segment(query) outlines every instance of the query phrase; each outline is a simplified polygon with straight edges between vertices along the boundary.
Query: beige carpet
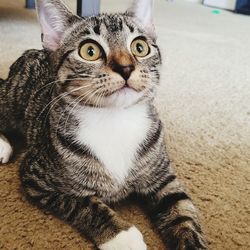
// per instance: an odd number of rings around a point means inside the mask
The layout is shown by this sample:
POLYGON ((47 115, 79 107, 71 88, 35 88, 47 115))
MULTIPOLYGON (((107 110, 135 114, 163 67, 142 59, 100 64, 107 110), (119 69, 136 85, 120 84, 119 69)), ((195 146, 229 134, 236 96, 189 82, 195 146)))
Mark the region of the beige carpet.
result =
MULTIPOLYGON (((164 60, 162 83, 157 100, 157 104, 166 127, 166 139, 170 156, 175 164, 179 175, 188 188, 200 212, 201 219, 211 250, 250 250, 250 47, 250 17, 238 15, 223 11, 218 15, 211 14, 211 9, 199 5, 178 1, 172 3, 161 0, 156 0, 156 23, 164 60)), ((21 156, 19 152, 9 165, 0 167, 0 249, 92 249, 91 245, 71 228, 58 220, 41 212, 27 203, 19 193, 18 165, 21 156)), ((12 62, 27 48, 40 48, 40 34, 34 12, 23 9, 24 1, 16 1, 0 0, 0 76, 5 77, 12 62)), ((143 233, 150 250, 164 250, 162 244, 144 215, 138 207, 129 202, 126 206, 121 206, 118 210, 123 217, 137 225, 143 233)), ((103 0, 104 10, 123 10, 128 1, 103 0)), ((75 1, 68 1, 74 9, 75 1)))

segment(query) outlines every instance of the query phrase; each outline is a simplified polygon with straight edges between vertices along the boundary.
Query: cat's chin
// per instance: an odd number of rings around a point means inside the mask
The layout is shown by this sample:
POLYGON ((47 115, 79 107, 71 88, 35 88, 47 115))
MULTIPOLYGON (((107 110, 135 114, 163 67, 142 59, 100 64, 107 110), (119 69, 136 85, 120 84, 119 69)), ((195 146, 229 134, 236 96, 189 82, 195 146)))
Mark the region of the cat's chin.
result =
POLYGON ((129 87, 125 87, 118 90, 109 96, 104 99, 106 99, 105 102, 106 106, 119 107, 127 107, 132 105, 136 103, 142 99, 143 97, 143 91, 139 92, 129 87))

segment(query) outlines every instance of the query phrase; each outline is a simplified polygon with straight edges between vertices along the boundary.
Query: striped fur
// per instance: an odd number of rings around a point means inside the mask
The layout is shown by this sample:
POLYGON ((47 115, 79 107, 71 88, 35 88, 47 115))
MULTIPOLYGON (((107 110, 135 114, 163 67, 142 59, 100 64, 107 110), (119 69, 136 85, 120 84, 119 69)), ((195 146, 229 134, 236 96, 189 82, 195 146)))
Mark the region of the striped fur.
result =
MULTIPOLYGON (((57 8, 58 18, 66 12, 64 23, 65 32, 60 44, 56 44, 57 40, 53 40, 53 51, 50 47, 43 50, 28 50, 11 67, 7 80, 0 79, 0 130, 2 134, 14 129, 21 131, 27 139, 28 150, 20 168, 20 176, 24 194, 32 203, 64 220, 86 236, 101 249, 121 249, 125 247, 136 250, 147 249, 140 232, 130 223, 121 219, 108 205, 126 198, 131 194, 135 193, 145 200, 149 215, 161 234, 169 249, 207 249, 192 201, 179 181, 169 160, 165 148, 163 127, 153 103, 155 89, 159 82, 159 67, 161 63, 160 53, 153 36, 139 24, 131 13, 119 14, 103 14, 99 16, 82 19, 73 16, 57 1, 50 0, 50 7, 57 8), (89 63, 80 59, 78 53, 78 48, 83 41, 90 38, 98 42, 103 48, 104 57, 96 63, 89 63), (129 57, 134 69, 127 83, 137 91, 120 93, 119 89, 124 83, 120 75, 112 69, 114 62, 122 65, 124 56, 129 57), (129 44, 137 37, 144 37, 150 46, 150 53, 144 60, 133 57, 129 51, 129 44), (102 120, 92 120, 94 115, 111 109, 115 109, 116 116, 112 116, 111 122, 106 118, 102 125, 102 120), (99 151, 105 150, 105 143, 109 146, 111 161, 103 160, 99 151), (115 166, 116 161, 120 168, 124 165, 124 173, 117 178, 115 166), (116 113, 120 110, 125 114, 121 117, 116 113), (98 147, 98 140, 102 139, 102 147, 98 147), (99 122, 95 127, 96 133, 90 128, 99 122), (110 167, 107 162, 112 162, 112 172, 110 167), (85 133, 86 123, 89 130, 85 133), (117 157, 124 149, 125 153, 117 157), (129 122, 125 119, 134 119, 129 122)), ((47 35, 45 46, 51 43, 47 35)))

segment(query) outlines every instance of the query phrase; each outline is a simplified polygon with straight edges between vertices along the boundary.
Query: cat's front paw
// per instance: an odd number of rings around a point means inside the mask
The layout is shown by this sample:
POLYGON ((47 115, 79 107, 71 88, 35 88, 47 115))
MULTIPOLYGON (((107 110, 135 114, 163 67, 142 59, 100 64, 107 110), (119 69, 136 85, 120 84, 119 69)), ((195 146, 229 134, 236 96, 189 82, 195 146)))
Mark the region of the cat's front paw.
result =
POLYGON ((12 148, 8 141, 2 136, 0 136, 0 164, 6 164, 9 160, 13 152, 12 148))
MULTIPOLYGON (((174 249, 183 250, 208 250, 206 242, 201 234, 195 230, 194 230, 190 228, 183 228, 177 233, 179 234, 175 244, 174 245, 174 249)), ((172 245, 173 247, 173 244, 169 244, 172 245)))
POLYGON ((144 242, 143 237, 139 230, 135 227, 134 226, 130 228, 128 229, 130 230, 120 232, 119 234, 109 241, 99 246, 99 249, 102 250, 146 250, 147 248, 146 244, 144 242))

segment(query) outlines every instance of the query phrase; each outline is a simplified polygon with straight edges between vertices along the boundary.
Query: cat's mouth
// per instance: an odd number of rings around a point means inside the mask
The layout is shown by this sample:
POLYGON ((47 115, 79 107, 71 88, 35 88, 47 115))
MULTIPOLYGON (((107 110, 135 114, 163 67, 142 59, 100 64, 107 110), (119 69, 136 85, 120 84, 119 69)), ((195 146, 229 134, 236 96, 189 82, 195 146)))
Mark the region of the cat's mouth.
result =
POLYGON ((130 89, 136 91, 136 89, 132 88, 134 87, 129 86, 127 82, 124 84, 125 85, 116 91, 126 90, 130 89))
POLYGON ((137 92, 141 92, 132 86, 127 83, 129 82, 125 82, 125 84, 121 87, 115 90, 108 94, 108 96, 111 96, 115 94, 128 94, 133 92, 133 93, 137 92))

